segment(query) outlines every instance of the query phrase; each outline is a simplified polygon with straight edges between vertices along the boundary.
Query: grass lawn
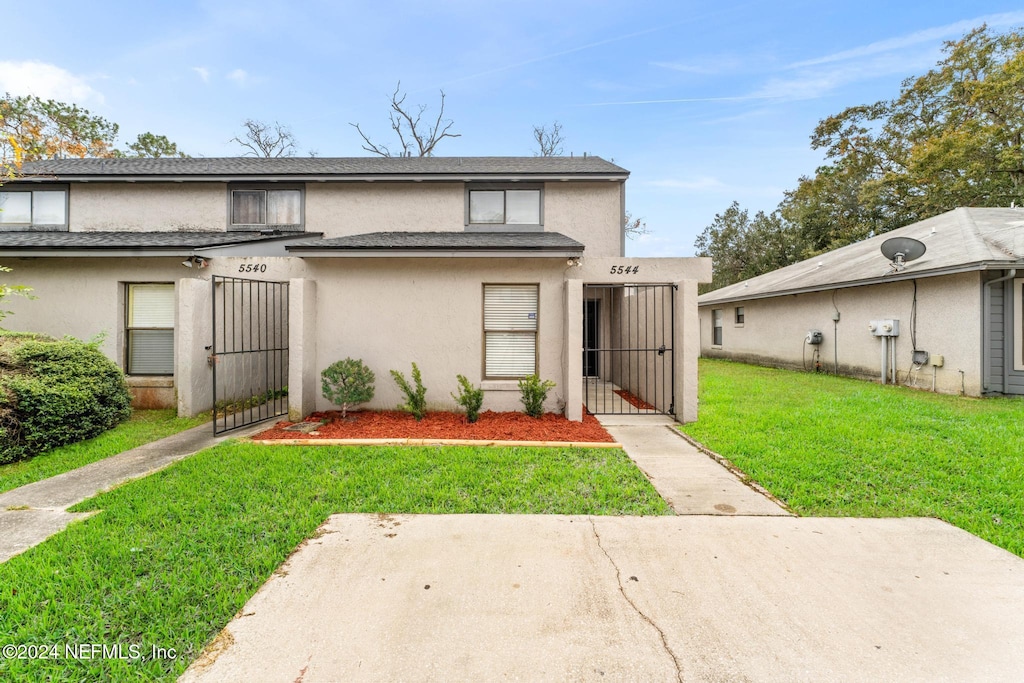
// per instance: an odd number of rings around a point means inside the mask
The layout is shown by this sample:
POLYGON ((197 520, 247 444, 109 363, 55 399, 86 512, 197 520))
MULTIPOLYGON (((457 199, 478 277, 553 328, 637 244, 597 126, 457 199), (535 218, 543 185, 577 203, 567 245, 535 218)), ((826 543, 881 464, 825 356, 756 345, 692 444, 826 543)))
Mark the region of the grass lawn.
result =
POLYGON ((132 644, 148 654, 153 646, 175 649, 178 658, 148 661, 107 659, 87 661, 0 660, 0 680, 41 680, 172 679, 178 676, 290 553, 333 512, 421 513, 504 513, 664 515, 672 512, 622 450, 574 449, 391 447, 358 448, 263 446, 229 441, 183 461, 170 468, 91 499, 75 509, 103 511, 0 566, 0 643, 59 644, 62 656, 65 643, 121 644, 126 654, 132 644))
POLYGON ((683 431, 729 460, 802 515, 879 517, 896 516, 928 516, 942 519, 1024 557, 1024 399, 973 399, 941 395, 844 378, 764 368, 716 360, 700 361, 700 413, 698 422, 683 427, 683 431))
POLYGON ((40 480, 57 475, 198 425, 210 419, 207 415, 195 418, 176 418, 174 410, 147 410, 134 412, 129 420, 94 438, 54 449, 29 459, 0 466, 0 493, 40 480))

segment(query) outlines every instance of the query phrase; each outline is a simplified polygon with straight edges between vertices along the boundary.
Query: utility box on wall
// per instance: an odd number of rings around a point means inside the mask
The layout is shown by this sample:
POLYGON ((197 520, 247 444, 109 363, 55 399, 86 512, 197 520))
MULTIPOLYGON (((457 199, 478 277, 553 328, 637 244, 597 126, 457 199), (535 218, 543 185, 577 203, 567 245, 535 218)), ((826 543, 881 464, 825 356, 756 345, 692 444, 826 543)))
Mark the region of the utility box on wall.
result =
POLYGON ((895 337, 899 336, 899 320, 891 319, 885 319, 881 320, 874 320, 869 323, 868 327, 873 336, 882 337, 895 337))

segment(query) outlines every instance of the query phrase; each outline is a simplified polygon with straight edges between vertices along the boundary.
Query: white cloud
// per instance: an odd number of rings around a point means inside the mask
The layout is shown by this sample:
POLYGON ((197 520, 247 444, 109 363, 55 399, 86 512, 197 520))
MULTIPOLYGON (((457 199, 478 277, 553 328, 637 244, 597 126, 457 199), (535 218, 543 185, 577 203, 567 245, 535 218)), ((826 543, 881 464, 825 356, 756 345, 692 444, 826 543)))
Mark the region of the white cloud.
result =
POLYGON ((244 70, 239 68, 234 70, 227 74, 228 79, 236 82, 238 85, 243 86, 249 81, 249 74, 244 70))
POLYGON ((657 67, 679 72, 700 75, 713 75, 728 72, 733 72, 744 68, 741 60, 734 56, 720 56, 703 57, 687 61, 669 62, 651 62, 651 66, 657 67))
POLYGON ((900 50, 922 44, 934 44, 943 39, 958 37, 984 23, 992 27, 1016 25, 1024 22, 1024 12, 1019 11, 985 16, 964 20, 943 26, 930 28, 820 57, 791 64, 788 68, 799 68, 855 59, 900 50))
POLYGON ((36 61, 0 61, 0 91, 18 95, 33 95, 46 99, 52 99, 82 105, 91 103, 104 104, 104 96, 90 86, 83 77, 77 76, 62 68, 54 65, 36 61))
POLYGON ((198 66, 196 67, 192 67, 192 70, 198 74, 201 79, 204 83, 209 83, 210 73, 208 68, 203 66, 198 66))

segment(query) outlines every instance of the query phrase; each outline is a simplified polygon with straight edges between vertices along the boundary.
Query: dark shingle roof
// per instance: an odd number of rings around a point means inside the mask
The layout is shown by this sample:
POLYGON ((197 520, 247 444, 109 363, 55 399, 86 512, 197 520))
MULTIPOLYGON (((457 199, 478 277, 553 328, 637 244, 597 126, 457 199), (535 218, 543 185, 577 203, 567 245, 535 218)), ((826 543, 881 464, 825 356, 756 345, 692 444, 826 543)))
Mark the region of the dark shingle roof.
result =
POLYGON ((0 250, 6 251, 21 250, 165 250, 171 252, 208 247, 226 246, 290 238, 301 236, 293 233, 270 235, 257 232, 55 232, 33 231, 0 231, 0 250))
POLYGON ((247 176, 301 177, 392 176, 450 176, 463 177, 486 176, 572 176, 627 177, 628 171, 599 157, 413 157, 285 158, 271 159, 240 157, 235 158, 81 159, 58 159, 24 163, 22 175, 45 179, 49 176, 58 176, 57 180, 92 177, 114 180, 123 177, 146 177, 154 179, 165 177, 206 178, 247 176))
POLYGON ((544 232, 379 232, 295 243, 286 247, 290 251, 364 251, 369 250, 384 251, 388 250, 403 251, 517 251, 530 252, 559 251, 584 251, 584 245, 560 233, 544 232))

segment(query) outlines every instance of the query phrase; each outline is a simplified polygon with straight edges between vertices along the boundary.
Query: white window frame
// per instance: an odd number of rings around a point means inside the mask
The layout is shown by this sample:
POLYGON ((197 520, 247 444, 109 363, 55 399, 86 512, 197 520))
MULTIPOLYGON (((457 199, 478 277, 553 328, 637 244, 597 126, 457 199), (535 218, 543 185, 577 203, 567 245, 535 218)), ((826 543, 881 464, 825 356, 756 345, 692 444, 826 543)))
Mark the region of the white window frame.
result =
POLYGON ((711 338, 712 346, 718 348, 722 347, 724 339, 724 309, 720 308, 718 309, 712 309, 711 316, 711 338), (716 329, 718 333, 716 336, 716 329))
POLYGON ((745 323, 745 306, 734 306, 734 327, 743 327, 745 323))
POLYGON ((544 221, 544 187, 542 183, 467 183, 465 193, 465 227, 467 231, 539 231, 543 229, 544 221), (472 192, 505 192, 504 206, 507 206, 507 195, 508 191, 536 191, 538 195, 538 223, 507 223, 507 208, 503 209, 503 220, 499 222, 473 222, 471 214, 471 206, 472 192))
MULTIPOLYGON (((125 315, 124 320, 125 327, 124 346, 124 373, 129 376, 173 376, 175 364, 174 323, 169 326, 165 325, 155 326, 136 326, 132 324, 134 300, 133 289, 137 287, 153 287, 170 288, 172 292, 177 293, 174 284, 166 282, 131 282, 125 283, 124 296, 125 315), (145 373, 133 372, 133 354, 132 333, 138 331, 170 331, 172 335, 171 356, 169 360, 169 371, 157 373, 149 372, 145 373)), ((174 311, 170 318, 174 320, 174 311)), ((172 298, 176 303, 176 295, 172 298)))
POLYGON ((482 376, 484 380, 505 380, 518 379, 539 373, 539 328, 540 290, 539 283, 484 283, 482 289, 482 376), (536 295, 536 305, 533 312, 533 329, 511 329, 495 327, 488 327, 487 293, 489 288, 533 288, 536 295), (528 372, 521 374, 506 375, 488 374, 488 362, 487 354, 489 334, 501 334, 528 337, 532 337, 534 350, 534 361, 532 369, 528 372))
POLYGON ((1018 371, 1024 371, 1024 278, 1015 278, 1013 282, 1013 321, 1011 331, 1013 335, 1013 368, 1018 371))
POLYGON ((68 199, 69 190, 67 185, 43 185, 28 187, 8 184, 0 186, 0 193, 5 194, 24 193, 29 195, 34 206, 34 196, 34 194, 44 192, 60 192, 63 196, 63 221, 59 223, 36 222, 34 207, 30 209, 32 215, 29 222, 8 223, 0 222, 0 230, 37 230, 68 231, 69 206, 68 199))
POLYGON ((263 183, 259 184, 247 183, 236 183, 228 186, 227 199, 227 224, 228 230, 237 231, 250 231, 274 229, 292 231, 305 231, 305 185, 301 183, 263 183), (299 195, 299 223, 284 224, 268 223, 238 223, 234 222, 234 192, 264 192, 263 202, 264 216, 266 218, 267 194, 275 191, 297 191, 299 195))

